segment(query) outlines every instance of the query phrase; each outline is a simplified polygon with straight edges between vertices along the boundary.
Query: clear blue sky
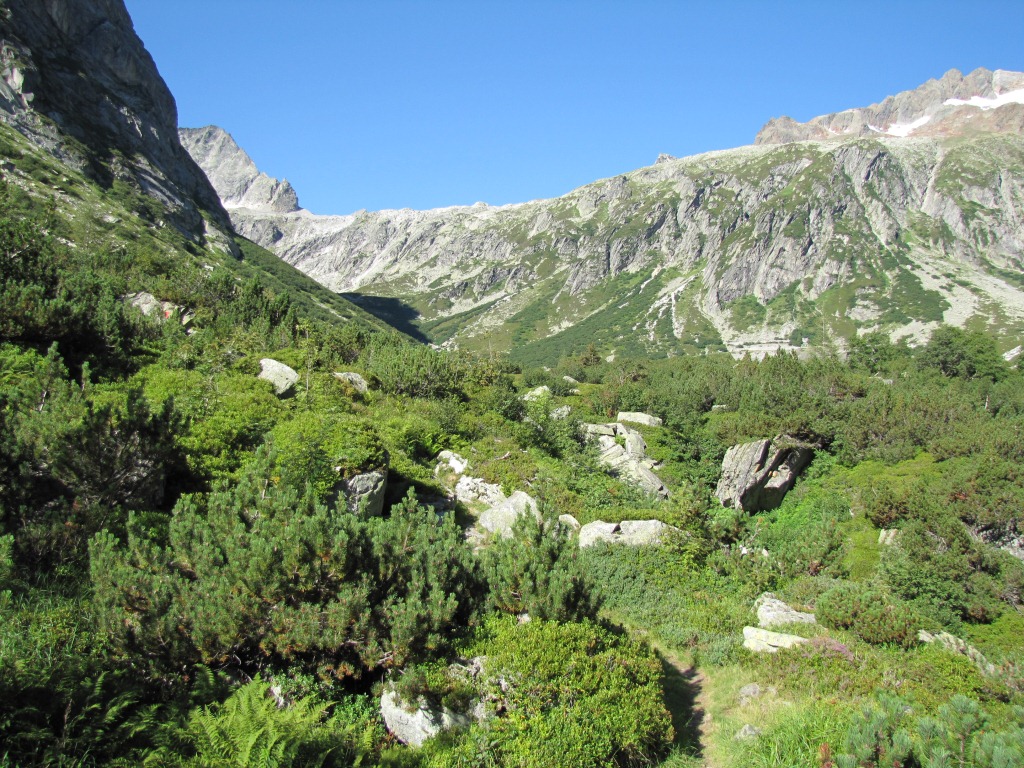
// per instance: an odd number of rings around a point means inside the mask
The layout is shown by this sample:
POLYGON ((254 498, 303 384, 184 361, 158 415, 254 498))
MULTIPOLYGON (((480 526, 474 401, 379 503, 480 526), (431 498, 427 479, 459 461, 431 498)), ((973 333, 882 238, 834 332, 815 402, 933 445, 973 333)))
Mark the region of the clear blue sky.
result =
POLYGON ((956 68, 966 72, 978 67, 1024 70, 1024 0, 858 2, 853 0, 794 2, 535 0, 363 0, 126 0, 136 27, 176 98, 182 126, 216 124, 228 130, 266 173, 291 180, 303 206, 317 213, 347 213, 358 209, 423 208, 483 202, 499 204, 560 195, 588 182, 651 164, 661 151, 678 156, 748 144, 767 118, 784 114, 800 119, 871 103, 956 68))

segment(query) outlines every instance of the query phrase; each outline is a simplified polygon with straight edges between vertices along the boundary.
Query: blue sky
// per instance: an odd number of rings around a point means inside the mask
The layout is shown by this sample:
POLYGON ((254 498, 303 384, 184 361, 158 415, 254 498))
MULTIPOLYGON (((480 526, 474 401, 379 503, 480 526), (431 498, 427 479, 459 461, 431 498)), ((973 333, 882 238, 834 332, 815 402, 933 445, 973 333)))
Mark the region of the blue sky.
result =
POLYGON ((956 68, 966 72, 978 67, 1024 70, 1024 1, 769 2, 569 1, 333 0, 125 0, 135 26, 175 96, 182 126, 219 125, 230 132, 266 173, 291 180, 303 206, 317 213, 348 213, 359 209, 424 208, 485 202, 499 204, 556 196, 584 184, 652 163, 661 151, 679 156, 749 144, 767 118, 784 114, 800 119, 875 102, 956 68))

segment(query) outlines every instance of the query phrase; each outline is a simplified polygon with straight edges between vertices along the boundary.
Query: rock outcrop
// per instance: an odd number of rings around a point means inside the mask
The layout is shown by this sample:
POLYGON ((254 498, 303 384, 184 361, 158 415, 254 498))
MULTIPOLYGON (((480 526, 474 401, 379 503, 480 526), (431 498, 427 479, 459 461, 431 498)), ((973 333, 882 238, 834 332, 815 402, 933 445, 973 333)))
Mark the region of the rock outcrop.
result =
POLYGON ((454 712, 444 707, 430 705, 424 698, 414 702, 404 701, 392 687, 385 690, 381 697, 380 704, 381 715, 389 732, 398 740, 411 746, 418 747, 445 730, 468 727, 472 721, 471 715, 454 712))
POLYGON ((368 517, 380 516, 383 512, 387 485, 388 473, 387 469, 377 469, 355 475, 344 481, 343 488, 348 511, 368 517))
POLYGON ((334 377, 340 381, 344 382, 353 388, 358 394, 366 394, 369 389, 369 385, 365 378, 359 374, 354 372, 334 372, 334 377))
POLYGON ((610 470, 614 476, 641 489, 647 494, 661 498, 667 498, 669 494, 665 484, 651 469, 656 465, 646 455, 646 442, 638 431, 621 423, 582 424, 585 434, 591 439, 595 439, 599 448, 599 462, 610 470))
POLYGON ((755 602, 755 608, 758 618, 759 627, 765 629, 792 624, 802 623, 815 624, 816 620, 814 614, 797 611, 770 593, 764 593, 755 602))
POLYGON ((513 527, 521 516, 531 514, 536 518, 540 520, 540 515, 536 501, 529 495, 522 491, 516 490, 512 495, 502 499, 485 510, 480 514, 477 525, 493 536, 499 536, 507 538, 513 536, 513 527))
MULTIPOLYGON (((176 103, 136 33, 122 0, 6 0, 0 20, 0 119, 58 158, 88 173, 105 186, 119 179, 170 207, 174 224, 200 242, 208 231, 201 214, 204 210, 218 228, 228 231, 231 225, 212 185, 178 141, 176 103)), ((227 243, 222 233, 213 240, 227 243)))
POLYGON ((264 358, 260 360, 261 371, 258 377, 271 383, 277 396, 283 396, 290 392, 299 380, 299 375, 295 370, 285 364, 270 358, 264 358))
POLYGON ((761 440, 734 446, 728 450, 723 460, 723 472, 714 494, 724 506, 751 511, 760 511, 773 509, 781 503, 787 491, 792 487, 799 473, 813 458, 813 448, 787 438, 778 438, 774 441, 761 440))
POLYGON ((809 642, 806 638, 790 634, 775 632, 760 628, 747 626, 742 629, 744 638, 743 647, 755 652, 765 652, 774 653, 781 649, 786 649, 809 642))
POLYGON ((996 668, 976 647, 957 637, 947 632, 931 633, 925 630, 919 630, 918 635, 919 642, 939 645, 950 651, 965 656, 972 661, 982 674, 989 675, 995 674, 996 668))
POLYGON ((630 520, 619 523, 608 523, 599 520, 584 525, 579 529, 578 540, 580 548, 587 548, 601 542, 631 546, 647 546, 661 544, 671 532, 679 532, 679 530, 658 520, 630 520))

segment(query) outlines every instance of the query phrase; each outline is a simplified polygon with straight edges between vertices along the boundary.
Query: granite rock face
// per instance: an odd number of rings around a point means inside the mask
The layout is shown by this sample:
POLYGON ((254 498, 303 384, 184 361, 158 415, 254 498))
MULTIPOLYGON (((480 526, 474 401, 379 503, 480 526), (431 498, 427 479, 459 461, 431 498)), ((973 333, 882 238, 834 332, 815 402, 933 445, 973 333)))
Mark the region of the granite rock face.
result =
POLYGON ((787 492, 793 485, 799 473, 813 459, 813 448, 785 438, 778 438, 774 441, 760 440, 731 447, 723 460, 723 472, 714 494, 724 506, 751 511, 760 511, 773 509, 779 505, 787 492))
MULTIPOLYGON (((119 179, 170 206, 174 223, 197 241, 204 241, 206 230, 200 211, 206 211, 219 229, 230 231, 230 222, 211 184, 178 141, 176 103, 135 31, 122 0, 7 0, 0 24, 0 119, 58 158, 90 174, 104 185, 119 179)), ((222 232, 212 240, 226 243, 222 232)))
MULTIPOLYGON (((963 327, 972 316, 1001 318, 1024 329, 1024 290, 999 276, 1024 267, 1024 134, 1014 121, 1024 106, 1010 100, 1024 74, 980 71, 967 76, 951 75, 876 106, 817 119, 810 136, 791 121, 763 134, 758 145, 660 162, 627 174, 594 182, 556 199, 496 207, 481 204, 424 211, 390 210, 334 216, 235 208, 230 212, 237 229, 335 291, 355 291, 400 299, 427 321, 451 318, 444 345, 485 351, 512 317, 526 312, 536 319, 522 343, 538 343, 586 320, 594 342, 611 350, 635 347, 652 354, 674 353, 682 345, 759 356, 781 349, 814 352, 808 319, 825 311, 823 295, 871 275, 874 283, 853 290, 827 313, 843 322, 824 326, 825 335, 839 343, 856 330, 880 329, 896 338, 923 341, 940 322, 963 327), (608 283, 616 278, 632 285, 608 302, 608 283), (916 304, 903 289, 927 291, 928 301, 916 304), (929 114, 934 116, 905 137, 903 128, 929 114), (895 305, 906 311, 898 320, 885 310, 895 305)), ((235 165, 236 159, 198 158, 215 180, 219 163, 235 165)))

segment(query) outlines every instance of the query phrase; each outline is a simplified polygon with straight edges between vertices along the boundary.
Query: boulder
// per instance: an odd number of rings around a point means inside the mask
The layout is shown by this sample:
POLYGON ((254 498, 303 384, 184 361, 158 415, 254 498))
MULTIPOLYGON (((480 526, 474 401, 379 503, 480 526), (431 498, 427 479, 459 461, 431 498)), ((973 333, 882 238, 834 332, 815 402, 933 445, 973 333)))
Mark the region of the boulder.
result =
POLYGON ((405 702, 392 687, 385 690, 381 697, 380 704, 381 714, 388 730, 398 740, 411 746, 418 747, 444 730, 468 727, 473 719, 467 714, 453 712, 445 707, 431 705, 422 697, 416 702, 405 702))
POLYGON ((573 386, 576 386, 580 384, 580 382, 574 378, 565 374, 562 378, 564 381, 573 386))
POLYGON ((764 593, 754 602, 760 628, 770 628, 789 624, 802 623, 815 624, 816 620, 814 614, 796 611, 782 601, 778 599, 771 593, 764 593))
POLYGON ((442 472, 449 471, 457 475, 463 475, 469 466, 469 461, 460 455, 450 450, 443 450, 437 455, 438 464, 436 465, 434 475, 437 476, 442 472))
POLYGON ((618 425, 617 433, 624 438, 626 453, 633 458, 642 460, 646 458, 646 453, 647 445, 642 435, 637 431, 624 425, 618 425))
POLYGON ((529 402, 535 401, 545 397, 550 397, 551 391, 549 387, 545 385, 542 385, 526 393, 522 396, 522 400, 529 402))
POLYGON ((334 372, 334 377, 340 381, 347 383, 360 394, 366 394, 369 388, 368 382, 360 374, 353 372, 334 372))
POLYGON ((381 516, 383 510, 388 474, 386 469, 374 470, 356 475, 345 481, 344 486, 347 507, 349 511, 371 517, 381 516))
POLYGON ((161 301, 148 292, 139 292, 126 295, 124 299, 137 308, 146 316, 154 316, 162 320, 170 319, 176 315, 183 326, 189 326, 194 318, 194 313, 189 311, 184 307, 168 301, 161 301))
POLYGON ((556 408, 551 411, 550 416, 551 419, 562 420, 568 418, 572 411, 571 405, 564 405, 556 408))
POLYGON ((506 498, 490 507, 481 514, 478 520, 478 525, 492 534, 508 538, 512 536, 512 527, 521 515, 531 513, 539 519, 540 515, 536 502, 532 497, 521 491, 515 491, 510 497, 506 498))
POLYGON ((584 424, 583 429, 588 436, 615 436, 616 432, 616 424, 584 424))
POLYGON ((898 529, 883 529, 879 531, 878 542, 879 546, 891 546, 895 544, 899 531, 898 529))
POLYGON ((617 524, 597 521, 588 524, 579 529, 579 546, 584 549, 601 541, 631 546, 645 546, 661 544, 669 532, 679 530, 658 520, 627 520, 617 524))
POLYGON ((581 529, 581 525, 575 517, 569 514, 562 514, 558 516, 558 521, 567 528, 574 532, 578 533, 581 529))
POLYGON ((456 499, 466 505, 480 503, 490 506, 500 503, 507 498, 498 484, 487 483, 483 479, 469 476, 464 474, 458 481, 454 490, 456 499))
POLYGON ((776 652, 781 648, 791 648, 797 645, 807 643, 808 639, 794 635, 775 632, 760 628, 747 626, 743 628, 744 641, 743 646, 749 650, 756 652, 776 652))
POLYGON ((261 371, 258 377, 269 382, 273 385, 275 392, 278 396, 285 395, 299 380, 299 374, 293 369, 281 362, 268 358, 260 359, 261 371))
POLYGON ((647 493, 664 498, 668 497, 668 491, 661 479, 650 469, 644 464, 644 459, 632 455, 611 436, 601 435, 597 438, 600 450, 599 457, 599 462, 608 467, 613 475, 640 488, 647 493))
POLYGON ((741 741, 748 741, 758 738, 762 732, 761 730, 751 724, 747 723, 734 735, 734 740, 741 741))
POLYGON ((812 460, 813 452, 811 446, 778 437, 776 441, 762 440, 737 445, 729 448, 723 461, 723 472, 714 494, 724 506, 751 511, 769 510, 777 507, 794 483, 799 473, 812 460))
POLYGON ((622 422, 630 422, 652 427, 659 427, 663 425, 662 419, 640 412, 619 412, 617 416, 617 421, 622 422))

